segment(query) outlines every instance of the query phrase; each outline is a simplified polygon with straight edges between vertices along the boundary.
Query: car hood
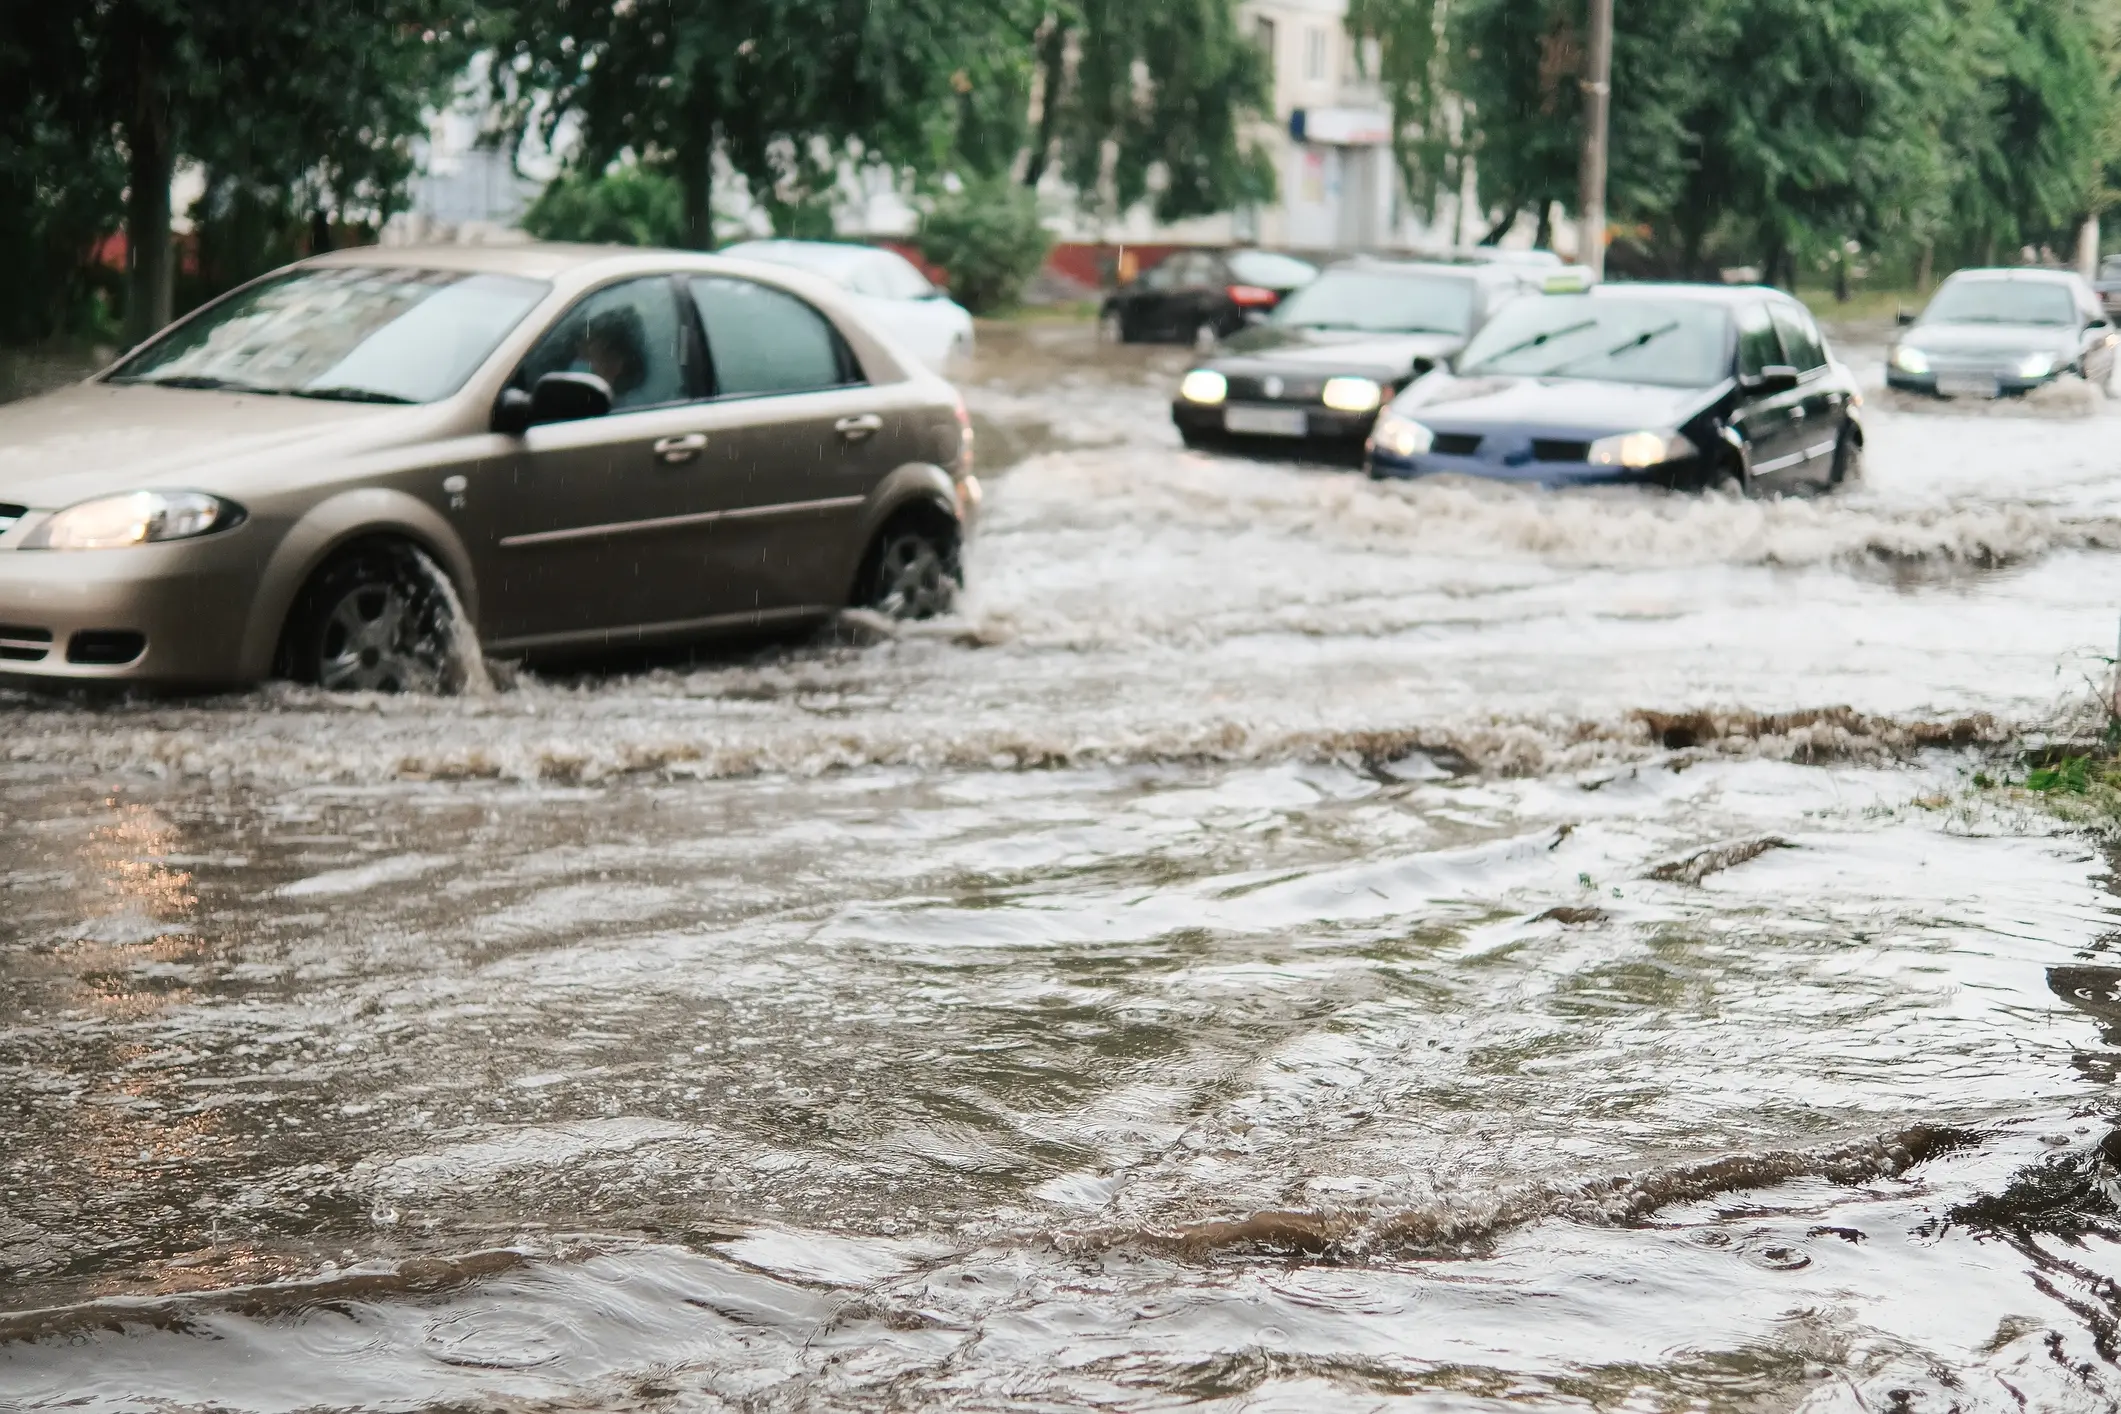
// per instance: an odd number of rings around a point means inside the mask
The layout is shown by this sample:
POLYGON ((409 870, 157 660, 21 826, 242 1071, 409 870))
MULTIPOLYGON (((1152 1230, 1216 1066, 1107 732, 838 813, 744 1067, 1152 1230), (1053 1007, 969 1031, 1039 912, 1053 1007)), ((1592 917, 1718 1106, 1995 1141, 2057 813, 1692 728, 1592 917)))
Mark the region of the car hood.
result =
POLYGON ((1267 324, 1244 329, 1223 342, 1210 365, 1226 371, 1294 370, 1313 373, 1360 373, 1388 381, 1400 379, 1419 364, 1433 365, 1459 350, 1465 343, 1464 335, 1428 333, 1381 334, 1352 331, 1311 329, 1267 324))
POLYGON ((2077 331, 2064 326, 1940 322, 1916 324, 1900 332, 1899 342, 1932 352, 1955 353, 2047 353, 2074 352, 2077 346, 2077 331))
POLYGON ((1392 404, 1393 410, 1443 430, 1492 431, 1508 428, 1549 430, 1591 437, 1625 431, 1678 427, 1716 398, 1719 388, 1681 388, 1597 380, 1492 376, 1462 378, 1436 372, 1407 388, 1392 404))
POLYGON ((311 470, 320 458, 341 458, 431 434, 436 409, 90 382, 0 407, 0 500, 51 510, 94 496, 136 489, 199 489, 240 497, 267 482, 282 483, 293 473, 311 470))

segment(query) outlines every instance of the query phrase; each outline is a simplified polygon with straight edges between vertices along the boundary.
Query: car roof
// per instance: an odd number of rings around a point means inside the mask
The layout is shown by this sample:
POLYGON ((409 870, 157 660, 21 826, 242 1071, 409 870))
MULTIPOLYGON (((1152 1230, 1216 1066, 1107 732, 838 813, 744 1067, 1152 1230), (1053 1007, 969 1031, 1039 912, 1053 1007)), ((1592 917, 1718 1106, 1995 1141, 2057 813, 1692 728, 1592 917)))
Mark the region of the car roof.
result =
POLYGON ((1948 276, 1946 283, 1959 282, 2017 281, 2032 283, 2070 283, 2077 278, 2075 271, 2032 267, 1991 267, 1961 269, 1948 276))
POLYGON ((1392 275, 1420 275, 1445 276, 1476 280, 1521 282, 1526 268, 1501 262, 1394 259, 1360 255, 1324 267, 1322 274, 1345 269, 1392 275))
POLYGON ((456 245, 361 246, 320 254, 298 263, 303 266, 366 265, 512 275, 548 280, 570 275, 593 277, 599 266, 628 271, 646 264, 706 271, 733 270, 747 264, 755 270, 761 261, 782 269, 806 269, 819 274, 824 265, 777 258, 766 246, 806 246, 813 249, 875 255, 875 248, 864 246, 835 246, 821 242, 756 242, 747 250, 732 248, 728 255, 664 248, 551 242, 524 242, 488 245, 456 245))
POLYGON ((1599 298, 1627 298, 1632 296, 1688 300, 1697 302, 1726 305, 1762 300, 1797 303, 1788 292, 1766 285, 1733 285, 1697 282, 1621 282, 1594 286, 1586 293, 1599 298))
POLYGON ((877 248, 862 244, 773 238, 739 242, 723 248, 722 252, 733 258, 766 260, 801 265, 808 268, 837 271, 851 268, 882 253, 877 248))

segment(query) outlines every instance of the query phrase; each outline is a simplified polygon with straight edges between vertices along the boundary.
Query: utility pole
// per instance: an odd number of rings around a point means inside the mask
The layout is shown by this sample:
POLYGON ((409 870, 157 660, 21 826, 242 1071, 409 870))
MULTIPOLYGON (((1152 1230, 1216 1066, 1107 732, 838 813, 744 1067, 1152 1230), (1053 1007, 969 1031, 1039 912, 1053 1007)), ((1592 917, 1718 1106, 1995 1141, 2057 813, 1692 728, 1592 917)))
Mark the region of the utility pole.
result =
POLYGON ((1595 281, 1603 278, 1606 246, 1606 190, 1614 0, 1589 0, 1589 43, 1586 71, 1582 84, 1586 102, 1584 139, 1581 159, 1579 200, 1580 226, 1578 259, 1595 281))

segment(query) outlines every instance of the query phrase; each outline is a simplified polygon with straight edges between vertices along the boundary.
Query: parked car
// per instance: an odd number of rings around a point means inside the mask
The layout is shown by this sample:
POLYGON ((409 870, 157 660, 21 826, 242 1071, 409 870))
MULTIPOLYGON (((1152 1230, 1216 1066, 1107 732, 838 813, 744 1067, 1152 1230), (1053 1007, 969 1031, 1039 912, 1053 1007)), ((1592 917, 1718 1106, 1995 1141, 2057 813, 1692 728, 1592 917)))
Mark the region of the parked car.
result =
POLYGON ((878 337, 842 290, 793 269, 686 253, 529 245, 337 251, 263 277, 192 314, 90 381, 0 409, 0 673, 29 678, 230 685, 279 674, 337 689, 411 689, 447 680, 452 593, 486 651, 506 655, 674 640, 818 620, 851 603, 912 617, 942 610, 960 576, 959 548, 979 498, 964 407, 948 384, 878 337))
POLYGON ((1171 255, 1104 300, 1100 315, 1100 331, 1109 342, 1190 342, 1202 350, 1271 312, 1290 293, 1317 277, 1318 267, 1295 257, 1261 250, 1243 249, 1227 251, 1181 251, 1171 255))
POLYGON ((1953 274, 1939 288, 1919 317, 1902 316, 1903 329, 1888 350, 1887 380, 1891 387, 1942 396, 1992 398, 2023 393, 2066 375, 2077 375, 2104 390, 2113 372, 2117 334, 2097 294, 2081 276, 2067 270, 2007 269, 1966 269, 1953 274))
POLYGON ((726 246, 720 253, 729 258, 761 261, 810 271, 839 285, 853 308, 875 328, 900 341, 932 370, 950 371, 971 356, 975 346, 975 327, 971 314, 933 284, 914 264, 890 249, 850 243, 790 240, 757 240, 726 246))
POLYGON ((2108 256, 2100 262, 2094 284, 2094 289, 2110 322, 2121 319, 2121 256, 2108 256))
POLYGON ((1634 482, 1684 488, 1726 483, 1748 492, 1844 482, 1860 477, 1863 442, 1860 392, 1801 304, 1776 290, 1754 287, 1643 284, 1611 286, 1513 304, 1484 326, 1449 368, 1440 368, 1405 389, 1375 423, 1367 461, 1372 477, 1408 477, 1448 472, 1551 485, 1634 482))
POLYGON ((1401 387, 1455 353, 1497 310, 1540 289, 1540 269, 1499 263, 1448 264, 1360 259, 1333 266, 1285 300, 1264 322, 1234 335, 1184 375, 1172 407, 1173 419, 1189 447, 1282 446, 1329 458, 1358 460, 1377 409, 1401 387))

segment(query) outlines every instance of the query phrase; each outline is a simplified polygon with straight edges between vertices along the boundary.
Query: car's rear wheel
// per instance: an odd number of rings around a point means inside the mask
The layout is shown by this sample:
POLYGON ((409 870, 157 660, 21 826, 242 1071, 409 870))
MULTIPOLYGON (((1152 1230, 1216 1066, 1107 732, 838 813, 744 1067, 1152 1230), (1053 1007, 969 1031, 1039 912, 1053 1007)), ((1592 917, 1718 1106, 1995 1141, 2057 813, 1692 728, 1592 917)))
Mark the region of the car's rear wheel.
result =
POLYGON ((1115 345, 1131 342, 1131 336, 1124 319, 1117 310, 1108 310, 1101 315, 1098 326, 1099 341, 1104 344, 1115 345))
POLYGON ((289 677, 333 691, 453 693, 464 685, 456 610, 440 571, 409 545, 377 543, 356 547, 328 563, 309 583, 295 605, 284 640, 282 668, 289 677))
POLYGON ((1192 342, 1195 352, 1204 353, 1213 351, 1219 340, 1219 332, 1214 322, 1202 322, 1195 329, 1192 342))
POLYGON ((865 559, 858 604, 897 619, 926 619, 948 612, 963 581, 955 529, 939 511, 931 514, 911 513, 894 518, 878 536, 865 559))

